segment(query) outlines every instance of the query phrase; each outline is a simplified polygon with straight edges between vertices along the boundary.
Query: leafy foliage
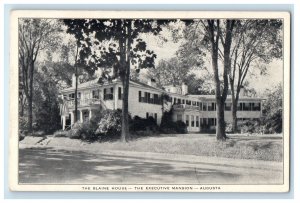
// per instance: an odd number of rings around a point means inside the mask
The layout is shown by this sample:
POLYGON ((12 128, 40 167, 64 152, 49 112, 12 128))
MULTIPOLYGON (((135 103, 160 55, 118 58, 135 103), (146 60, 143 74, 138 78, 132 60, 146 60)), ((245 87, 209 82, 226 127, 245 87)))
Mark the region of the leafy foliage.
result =
POLYGON ((156 54, 152 51, 147 49, 147 45, 139 36, 140 33, 151 33, 157 36, 162 29, 161 26, 170 22, 170 20, 124 19, 65 19, 64 22, 67 26, 67 32, 74 35, 77 40, 80 50, 79 55, 80 55, 78 63, 85 67, 92 75, 98 68, 107 69, 113 69, 115 74, 111 76, 107 75, 106 78, 115 77, 120 77, 123 84, 123 96, 122 119, 122 141, 126 141, 129 136, 129 131, 128 124, 129 120, 128 115, 128 97, 130 73, 130 65, 135 66, 137 70, 154 67, 154 59, 156 58, 156 54), (106 46, 102 43, 108 42, 106 46))
MULTIPOLYGON (((57 21, 53 20, 45 19, 39 19, 31 18, 33 19, 26 18, 28 19, 19 19, 18 33, 19 35, 18 40, 19 38, 19 74, 20 72, 19 79, 20 95, 25 95, 27 104, 25 105, 27 111, 28 123, 28 131, 32 131, 33 123, 33 103, 34 89, 33 85, 34 81, 35 65, 40 52, 45 49, 53 51, 60 40, 56 33, 60 31, 57 21)), ((25 104, 21 103, 22 108, 21 114, 23 114, 24 105, 25 104)), ((21 102, 24 100, 22 98, 21 102)))
POLYGON ((163 113, 162 120, 160 126, 160 132, 167 134, 181 133, 182 134, 187 133, 187 127, 185 123, 181 121, 179 121, 173 122, 172 119, 173 109, 169 110, 171 111, 166 111, 163 113))
POLYGON ((122 112, 119 108, 118 110, 107 110, 103 112, 103 115, 98 124, 98 127, 95 133, 100 135, 102 141, 103 140, 108 140, 119 139, 121 134, 121 125, 122 121, 121 120, 122 112))
POLYGON ((267 98, 265 102, 263 104, 263 115, 265 116, 263 120, 264 129, 265 133, 281 133, 282 131, 282 124, 283 122, 282 117, 283 101, 282 103, 283 97, 283 90, 281 84, 279 84, 273 89, 275 90, 270 90, 266 92, 267 98))
POLYGON ((142 118, 138 116, 135 116, 130 123, 130 132, 135 133, 139 131, 152 131, 150 132, 154 133, 158 132, 158 127, 154 118, 150 116, 149 118, 142 118))

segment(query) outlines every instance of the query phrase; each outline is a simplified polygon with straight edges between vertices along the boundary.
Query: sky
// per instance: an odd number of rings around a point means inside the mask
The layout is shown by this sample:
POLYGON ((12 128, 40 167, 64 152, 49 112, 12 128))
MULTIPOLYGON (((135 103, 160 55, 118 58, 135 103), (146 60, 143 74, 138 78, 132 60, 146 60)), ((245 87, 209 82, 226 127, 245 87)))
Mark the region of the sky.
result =
MULTIPOLYGON (((249 83, 249 87, 256 90, 258 94, 262 94, 266 89, 271 89, 277 85, 281 82, 283 82, 283 61, 274 59, 272 62, 266 65, 267 69, 266 74, 256 77, 250 76, 252 75, 247 75, 249 83)), ((147 44, 148 48, 154 51, 157 55, 156 64, 158 64, 159 60, 164 59, 169 59, 175 56, 176 52, 180 46, 183 41, 182 40, 176 43, 172 42, 170 35, 165 29, 162 34, 167 37, 168 41, 164 42, 160 41, 157 36, 149 35, 151 34, 142 35, 142 39, 143 38, 147 44)), ((200 77, 202 72, 194 71, 194 73, 200 77)), ((146 70, 142 71, 146 73, 146 70)), ((209 61, 209 59, 206 60, 209 61)))
MULTIPOLYGON (((182 39, 177 42, 173 42, 171 34, 167 29, 163 28, 159 36, 155 36, 152 34, 141 34, 140 36, 147 44, 147 48, 154 51, 157 56, 155 62, 156 66, 161 59, 167 60, 175 56, 176 56, 176 52, 180 46, 184 42, 182 39), (162 35, 167 41, 162 40, 162 35)), ((266 75, 262 75, 258 77, 253 77, 249 75, 247 76, 249 83, 249 88, 254 88, 257 92, 259 94, 263 93, 266 89, 271 89, 282 81, 283 75, 283 60, 274 60, 269 64, 267 66, 267 70, 266 75)), ((72 36, 64 34, 64 43, 68 42, 72 37, 72 36)), ((143 69, 140 74, 145 81, 145 76, 148 70, 143 69)), ((192 72, 200 77, 203 72, 194 70, 192 72)), ((206 64, 209 70, 210 59, 208 54, 206 64)), ((45 56, 41 56, 41 60, 45 60, 45 56)), ((53 59, 56 58, 54 53, 53 59)))

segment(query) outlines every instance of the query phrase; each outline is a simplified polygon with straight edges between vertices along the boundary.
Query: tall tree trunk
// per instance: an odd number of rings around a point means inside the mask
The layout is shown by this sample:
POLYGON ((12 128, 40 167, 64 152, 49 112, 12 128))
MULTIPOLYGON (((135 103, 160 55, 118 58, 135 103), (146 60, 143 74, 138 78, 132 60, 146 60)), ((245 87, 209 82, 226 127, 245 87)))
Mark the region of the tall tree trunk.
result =
POLYGON ((225 102, 221 101, 222 100, 217 100, 217 106, 216 104, 217 108, 217 123, 216 136, 217 140, 224 140, 226 139, 226 135, 225 131, 226 125, 224 117, 224 110, 225 102))
MULTIPOLYGON (((232 101, 232 132, 235 133, 238 131, 237 120, 237 101, 234 99, 232 101)), ((233 95, 232 98, 234 98, 234 97, 233 95)))
POLYGON ((119 42, 120 52, 120 56, 121 72, 120 74, 123 87, 122 111, 122 120, 121 137, 121 141, 125 142, 129 140, 129 119, 128 115, 129 111, 128 106, 129 86, 130 78, 130 55, 132 40, 130 37, 131 35, 131 21, 127 22, 122 21, 122 26, 125 34, 128 37, 120 38, 119 42))
POLYGON ((33 128, 32 129, 33 123, 33 114, 32 110, 33 112, 32 105, 32 99, 29 95, 27 102, 28 100, 28 132, 32 132, 33 128))
POLYGON ((78 106, 78 101, 77 97, 78 91, 78 69, 76 63, 75 66, 75 94, 74 98, 75 106, 74 119, 74 123, 77 122, 78 118, 77 116, 78 106))
POLYGON ((128 120, 129 122, 128 115, 128 105, 129 87, 129 78, 125 77, 122 81, 123 89, 123 94, 122 111, 122 122, 121 141, 125 142, 128 141, 129 135, 129 131, 128 120))
POLYGON ((238 132, 237 117, 238 102, 239 98, 240 89, 239 85, 237 88, 235 93, 234 80, 230 80, 230 84, 232 93, 231 95, 232 101, 232 108, 231 112, 232 116, 232 131, 233 133, 237 133, 238 132))
POLYGON ((78 68, 77 64, 78 52, 79 46, 77 42, 76 52, 75 59, 74 67, 75 65, 75 94, 74 92, 75 96, 74 98, 75 106, 74 121, 74 123, 77 122, 78 118, 77 114, 78 108, 78 101, 77 97, 78 91, 78 68))
POLYGON ((28 131, 31 132, 32 132, 33 128, 33 81, 34 65, 34 61, 32 61, 30 65, 30 70, 29 75, 30 73, 29 80, 29 88, 28 101, 27 99, 28 103, 28 131))

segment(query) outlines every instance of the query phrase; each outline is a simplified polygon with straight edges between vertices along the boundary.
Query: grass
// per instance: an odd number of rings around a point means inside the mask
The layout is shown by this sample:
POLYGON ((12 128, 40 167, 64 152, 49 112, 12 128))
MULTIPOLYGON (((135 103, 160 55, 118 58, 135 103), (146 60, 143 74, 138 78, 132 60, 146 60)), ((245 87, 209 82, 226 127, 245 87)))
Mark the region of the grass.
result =
POLYGON ((100 150, 119 150, 143 152, 153 152, 162 153, 179 154, 192 155, 205 156, 222 157, 244 159, 252 159, 281 162, 283 159, 283 145, 281 136, 253 136, 249 137, 243 136, 232 136, 227 141, 221 142, 217 141, 213 135, 195 134, 189 134, 187 135, 163 135, 159 137, 152 137, 142 138, 125 143, 117 142, 95 143, 90 145, 96 145, 102 149, 100 150))
MULTIPOLYGON (((135 139, 129 142, 125 143, 119 141, 113 142, 106 142, 100 143, 96 142, 88 144, 88 143, 64 137, 57 137, 48 143, 49 146, 62 146, 77 147, 84 150, 84 146, 90 149, 105 151, 106 150, 119 150, 141 152, 150 152, 174 154, 193 155, 204 156, 221 157, 241 159, 250 159, 282 162, 283 158, 283 141, 281 135, 259 135, 255 136, 231 135, 229 140, 223 141, 217 141, 214 135, 206 134, 184 134, 180 135, 159 135, 151 137, 146 137, 135 139)), ((31 141, 29 138, 21 142, 27 143, 31 141)))

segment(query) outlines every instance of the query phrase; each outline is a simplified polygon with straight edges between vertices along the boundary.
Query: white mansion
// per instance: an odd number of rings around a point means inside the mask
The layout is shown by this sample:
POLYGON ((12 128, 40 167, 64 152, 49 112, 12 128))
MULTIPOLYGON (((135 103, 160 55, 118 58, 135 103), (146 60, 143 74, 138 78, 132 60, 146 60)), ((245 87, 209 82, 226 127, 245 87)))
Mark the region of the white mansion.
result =
MULTIPOLYGON (((137 116, 144 118, 151 116, 156 120, 157 124, 161 124, 162 113, 162 109, 168 110, 173 106, 173 111, 172 120, 176 121, 180 120, 186 123, 188 132, 196 132, 201 131, 201 126, 208 126, 213 129, 216 125, 216 110, 215 95, 192 95, 188 94, 188 87, 184 83, 180 86, 165 86, 164 89, 158 88, 153 80, 149 80, 147 84, 130 80, 129 95, 129 111, 132 117, 137 116), (168 94, 170 98, 162 108, 161 95, 164 93, 168 94)), ((113 109, 122 109, 122 84, 120 80, 115 80, 101 84, 98 83, 98 79, 83 83, 78 84, 78 109, 77 116, 81 122, 92 117, 96 108, 113 109)), ((261 105, 262 99, 258 98, 248 97, 241 90, 237 115, 238 119, 257 119, 262 116, 261 105)), ((73 81, 73 86, 61 91, 64 101, 63 110, 61 116, 63 129, 70 126, 74 123, 74 100, 75 96, 74 94, 75 86, 73 81)), ((231 112, 231 96, 228 95, 225 110, 225 118, 226 122, 231 122, 232 117, 231 112)))

